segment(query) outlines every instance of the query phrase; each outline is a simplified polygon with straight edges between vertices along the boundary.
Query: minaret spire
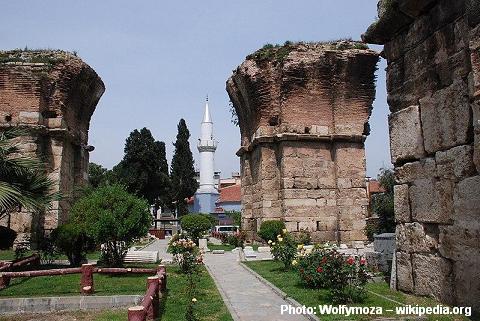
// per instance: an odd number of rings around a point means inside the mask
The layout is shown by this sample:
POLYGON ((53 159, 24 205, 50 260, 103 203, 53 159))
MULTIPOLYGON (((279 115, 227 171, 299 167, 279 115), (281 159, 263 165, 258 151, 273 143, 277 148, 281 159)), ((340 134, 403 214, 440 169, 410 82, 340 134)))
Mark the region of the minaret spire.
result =
POLYGON ((214 175, 214 155, 217 147, 217 143, 214 139, 213 134, 213 123, 210 112, 209 106, 208 95, 207 95, 205 104, 204 115, 201 125, 200 136, 198 140, 198 147, 200 162, 200 182, 199 187, 195 195, 194 204, 194 211, 204 213, 213 213, 215 210, 215 203, 218 198, 218 191, 215 186, 214 175))
POLYGON ((206 98, 206 99, 204 115, 202 123, 213 123, 212 120, 210 113, 208 101, 208 94, 206 98))

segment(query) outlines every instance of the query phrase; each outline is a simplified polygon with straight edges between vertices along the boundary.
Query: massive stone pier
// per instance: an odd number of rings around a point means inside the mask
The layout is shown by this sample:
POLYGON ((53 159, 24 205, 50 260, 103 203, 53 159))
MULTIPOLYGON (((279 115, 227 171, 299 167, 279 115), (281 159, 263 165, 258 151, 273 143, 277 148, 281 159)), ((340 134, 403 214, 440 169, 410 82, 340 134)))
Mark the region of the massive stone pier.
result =
POLYGON ((241 147, 238 153, 241 163, 242 193, 242 226, 253 239, 262 221, 276 219, 284 220, 288 230, 294 232, 308 229, 315 241, 345 241, 365 239, 364 229, 368 203, 365 184, 365 163, 364 142, 369 132, 368 122, 375 93, 375 71, 379 55, 362 44, 346 41, 333 43, 293 44, 287 43, 283 46, 266 46, 248 57, 233 73, 227 84, 227 90, 238 117, 241 134, 241 147))
POLYGON ((395 199, 395 212, 397 225, 396 260, 396 278, 398 289, 421 295, 433 296, 447 303, 471 307, 480 311, 480 67, 480 2, 475 0, 391 0, 379 2, 379 20, 372 25, 363 37, 366 42, 384 45, 384 55, 388 62, 387 75, 388 101, 391 113, 389 117, 391 154, 396 174, 395 199))
POLYGON ((16 51, 0 51, 0 128, 19 127, 24 128, 27 134, 19 139, 19 148, 23 153, 35 155, 46 163, 46 171, 55 184, 55 190, 61 192, 62 199, 54 203, 51 209, 45 213, 36 215, 29 212, 13 213, 9 221, 7 217, 3 218, 0 224, 5 226, 9 224, 11 228, 22 234, 54 228, 66 219, 71 203, 74 190, 86 183, 89 156, 88 137, 89 122, 97 104, 105 89, 104 84, 95 71, 74 55, 63 51, 16 51))

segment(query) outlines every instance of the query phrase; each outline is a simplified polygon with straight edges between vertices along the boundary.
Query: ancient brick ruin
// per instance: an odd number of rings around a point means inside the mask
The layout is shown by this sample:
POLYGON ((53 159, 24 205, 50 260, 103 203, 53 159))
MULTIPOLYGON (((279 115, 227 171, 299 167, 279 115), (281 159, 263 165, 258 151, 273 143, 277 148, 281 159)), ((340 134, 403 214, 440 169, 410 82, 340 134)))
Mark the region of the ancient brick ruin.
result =
MULTIPOLYGON (((0 52, 0 128, 15 126, 26 128, 28 135, 20 138, 19 143, 22 152, 35 155, 45 162, 48 175, 55 183, 56 190, 61 192, 62 199, 54 203, 51 210, 46 213, 37 215, 27 212, 11 214, 11 228, 21 233, 28 233, 53 228, 66 219, 74 190, 86 183, 89 154, 87 147, 89 123, 96 106, 105 89, 104 84, 95 71, 74 55, 63 51, 16 51, 0 52)), ((3 218, 0 224, 7 225, 7 218, 3 218)))
POLYGON ((480 311, 480 76, 480 2, 473 0, 392 0, 379 2, 379 20, 370 27, 362 39, 369 43, 384 44, 384 55, 388 62, 387 77, 388 101, 391 113, 389 117, 391 154, 396 174, 395 199, 395 212, 397 224, 396 264, 398 289, 416 294, 433 296, 445 303, 471 307, 480 311))
POLYGON ((375 72, 379 54, 360 43, 345 41, 335 43, 293 44, 288 43, 283 46, 267 46, 249 56, 235 71, 227 83, 227 90, 237 114, 241 133, 241 147, 238 153, 241 160, 242 192, 242 227, 253 238, 263 220, 283 219, 289 231, 309 230, 314 241, 345 241, 365 239, 364 229, 368 202, 366 194, 364 141, 369 132, 368 122, 375 93, 375 72))

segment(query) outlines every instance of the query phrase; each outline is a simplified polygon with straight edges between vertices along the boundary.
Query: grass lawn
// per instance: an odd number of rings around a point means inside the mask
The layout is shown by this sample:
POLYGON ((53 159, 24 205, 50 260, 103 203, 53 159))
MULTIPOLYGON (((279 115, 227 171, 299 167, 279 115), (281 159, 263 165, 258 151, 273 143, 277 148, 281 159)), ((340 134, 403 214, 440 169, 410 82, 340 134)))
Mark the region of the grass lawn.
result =
MULTIPOLYGON (((10 297, 79 295, 80 275, 64 275, 60 276, 12 279, 10 287, 0 291, 0 298, 10 297)), ((204 267, 202 268, 198 282, 197 311, 199 319, 209 321, 228 321, 232 319, 212 279, 204 267)), ((186 306, 186 299, 185 295, 187 281, 185 276, 179 272, 178 267, 170 266, 167 269, 168 280, 166 293, 164 297, 161 321, 170 321, 183 320, 186 306)), ((144 294, 146 287, 146 275, 111 276, 99 274, 94 274, 95 295, 129 294, 144 294)), ((97 312, 93 314, 89 312, 68 312, 69 317, 60 320, 84 320, 107 321, 126 320, 126 307, 125 309, 97 312)), ((6 317, 0 317, 0 321, 24 321, 17 316, 6 317)), ((56 320, 56 316, 63 313, 46 314, 45 320, 56 320)), ((27 320, 44 320, 40 316, 27 320)))
MULTIPOLYGON (((8 260, 8 261, 16 259, 15 258, 15 252, 16 251, 8 249, 10 250, 0 250, 0 260, 8 260)), ((25 255, 25 256, 29 256, 30 255, 34 253, 32 251, 28 251, 25 255)))
MULTIPOLYGON (((15 259, 15 251, 13 250, 0 250, 0 260, 6 260, 10 261, 15 259)), ((87 259, 92 260, 98 260, 100 257, 100 251, 94 251, 96 252, 87 253, 87 259)), ((67 260, 67 257, 64 255, 60 255, 56 258, 59 260, 67 260)), ((25 255, 24 254, 25 257, 30 255, 34 253, 33 251, 27 251, 25 255)))
POLYGON ((8 315, 0 316, 0 321, 63 321, 67 320, 82 321, 122 321, 126 320, 127 313, 125 309, 119 309, 117 310, 106 310, 98 311, 100 310, 82 311, 68 311, 52 313, 24 313, 16 315, 8 315))
MULTIPOLYGON (((308 307, 313 307, 324 304, 331 304, 328 300, 328 290, 323 289, 319 290, 305 288, 300 282, 300 278, 295 270, 288 271, 284 271, 282 263, 274 261, 251 261, 244 263, 249 267, 300 303, 308 307)), ((391 290, 385 282, 380 283, 368 283, 367 290, 377 293, 400 303, 423 306, 435 306, 439 303, 430 298, 418 297, 391 290)), ((395 313, 384 311, 387 309, 395 309, 398 304, 370 293, 364 303, 354 304, 350 306, 379 306, 383 307, 383 317, 395 317, 395 313)), ((436 316, 430 315, 427 320, 436 320, 440 321, 455 320, 469 320, 465 317, 457 316, 436 316)), ((343 320, 347 317, 338 315, 321 315, 319 319, 326 320, 343 320)), ((370 316, 358 315, 348 316, 348 319, 357 320, 368 320, 370 316)), ((381 317, 377 315, 372 315, 370 319, 381 317)))

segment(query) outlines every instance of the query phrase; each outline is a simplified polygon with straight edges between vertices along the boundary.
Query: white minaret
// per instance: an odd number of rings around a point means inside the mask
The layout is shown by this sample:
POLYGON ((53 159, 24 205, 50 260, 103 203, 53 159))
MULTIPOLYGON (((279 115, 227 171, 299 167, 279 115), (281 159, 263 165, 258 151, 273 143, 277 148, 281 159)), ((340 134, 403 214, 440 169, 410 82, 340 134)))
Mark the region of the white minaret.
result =
POLYGON ((214 178, 214 155, 217 147, 217 143, 213 137, 213 124, 208 103, 208 95, 207 97, 205 107, 204 116, 201 125, 201 132, 200 137, 198 140, 198 148, 200 159, 200 184, 195 196, 194 210, 197 212, 206 213, 213 213, 215 209, 215 202, 218 197, 218 192, 215 187, 214 178))

